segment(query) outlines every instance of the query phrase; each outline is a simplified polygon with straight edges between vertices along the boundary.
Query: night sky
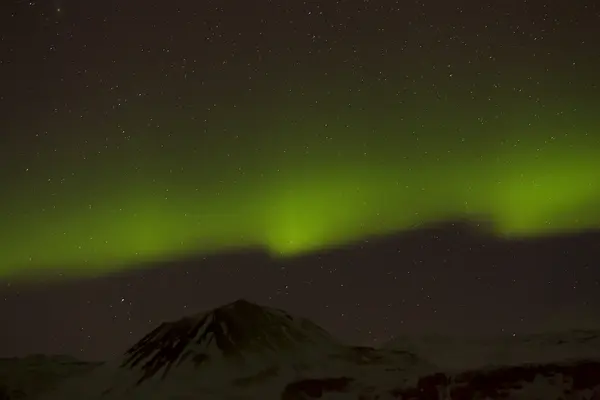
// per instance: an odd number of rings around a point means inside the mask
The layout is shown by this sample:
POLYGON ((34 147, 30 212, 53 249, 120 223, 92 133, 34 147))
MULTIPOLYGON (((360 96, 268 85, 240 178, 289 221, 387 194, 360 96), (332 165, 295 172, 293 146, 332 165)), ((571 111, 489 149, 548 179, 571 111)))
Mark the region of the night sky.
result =
POLYGON ((596 1, 488 0, 362 1, 172 0, 46 1, 2 1, 0 16, 0 357, 33 353, 64 353, 87 359, 104 359, 124 350, 157 324, 243 297, 310 318, 341 339, 361 344, 378 344, 400 333, 507 334, 573 328, 600 328, 600 4, 596 1))

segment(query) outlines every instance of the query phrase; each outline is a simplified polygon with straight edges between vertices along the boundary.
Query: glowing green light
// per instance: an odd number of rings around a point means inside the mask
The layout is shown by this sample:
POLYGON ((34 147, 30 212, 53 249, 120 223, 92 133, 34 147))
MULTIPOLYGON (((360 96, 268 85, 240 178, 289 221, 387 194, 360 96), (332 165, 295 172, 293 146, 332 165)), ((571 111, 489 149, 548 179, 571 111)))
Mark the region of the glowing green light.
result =
POLYGON ((217 252, 234 248, 261 247, 278 256, 290 256, 313 251, 371 236, 411 229, 420 224, 456 218, 488 216, 498 234, 506 236, 534 236, 600 226, 600 143, 589 133, 600 126, 596 121, 565 132, 549 123, 520 132, 518 127, 499 125, 491 132, 459 132, 457 127, 433 125, 416 137, 413 126, 394 118, 377 123, 350 116, 355 132, 345 126, 344 119, 317 115, 311 121, 285 130, 272 123, 263 142, 238 146, 238 154, 230 157, 221 144, 203 147, 180 143, 172 149, 161 149, 154 158, 146 160, 133 159, 135 154, 151 153, 148 143, 133 144, 87 167, 79 162, 69 162, 47 169, 31 167, 10 192, 12 196, 1 204, 3 218, 0 231, 0 276, 20 275, 66 268, 74 274, 102 272, 181 255, 217 252), (66 176, 63 184, 48 182, 47 175, 55 181, 66 176), (189 150, 198 147, 205 150, 202 154, 189 150), (366 135, 377 127, 378 135, 366 135))

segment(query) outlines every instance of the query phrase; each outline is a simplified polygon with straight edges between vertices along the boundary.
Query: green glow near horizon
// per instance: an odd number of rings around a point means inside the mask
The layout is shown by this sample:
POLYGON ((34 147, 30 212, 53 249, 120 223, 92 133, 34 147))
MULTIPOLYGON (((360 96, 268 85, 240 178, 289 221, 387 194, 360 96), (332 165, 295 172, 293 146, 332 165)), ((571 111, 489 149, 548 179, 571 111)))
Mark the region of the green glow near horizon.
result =
MULTIPOLYGON (((490 218, 496 235, 527 237, 600 227, 600 159, 599 126, 588 113, 586 121, 563 126, 551 120, 532 125, 504 121, 481 133, 474 122, 457 135, 460 117, 446 126, 427 118, 423 134, 416 137, 411 133, 417 123, 398 118, 361 118, 337 113, 338 119, 327 117, 327 109, 291 127, 277 120, 264 129, 260 151, 253 155, 250 144, 230 148, 236 155, 225 155, 226 144, 208 146, 199 153, 190 151, 190 143, 178 143, 159 151, 138 139, 88 166, 69 160, 49 168, 24 172, 2 205, 4 218, 0 232, 0 276, 19 276, 65 269, 74 274, 102 273, 150 261, 165 260, 182 255, 211 253, 246 247, 263 247, 275 256, 294 256, 367 237, 412 229, 418 225, 459 218, 490 218), (379 134, 361 136, 362 130, 379 134), (353 121, 350 129, 344 125, 347 120, 353 121), (68 178, 58 185, 61 176, 68 178)), ((243 129, 243 121, 232 128, 243 129)))

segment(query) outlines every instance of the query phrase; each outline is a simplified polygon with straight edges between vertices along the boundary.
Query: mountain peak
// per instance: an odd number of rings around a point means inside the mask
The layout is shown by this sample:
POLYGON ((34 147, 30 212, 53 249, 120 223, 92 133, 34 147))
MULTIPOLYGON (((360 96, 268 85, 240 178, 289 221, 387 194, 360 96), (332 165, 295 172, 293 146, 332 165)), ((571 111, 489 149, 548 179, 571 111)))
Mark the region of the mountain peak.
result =
POLYGON ((236 300, 221 307, 221 308, 231 306, 237 306, 235 305, 242 306, 248 306, 262 307, 255 303, 251 302, 245 298, 240 298, 236 300))
POLYGON ((245 357, 252 353, 259 356, 284 353, 301 347, 322 344, 330 345, 336 342, 327 332, 307 319, 294 317, 281 310, 258 305, 245 299, 240 299, 210 311, 186 317, 177 321, 163 323, 143 338, 126 352, 122 367, 131 368, 141 368, 142 376, 138 383, 154 376, 164 368, 163 379, 171 369, 187 360, 196 368, 215 359, 234 359, 243 362, 245 357))
POLYGON ((232 302, 228 303, 213 310, 213 312, 218 313, 230 312, 251 313, 259 313, 267 308, 259 305, 248 300, 244 298, 240 298, 232 302))

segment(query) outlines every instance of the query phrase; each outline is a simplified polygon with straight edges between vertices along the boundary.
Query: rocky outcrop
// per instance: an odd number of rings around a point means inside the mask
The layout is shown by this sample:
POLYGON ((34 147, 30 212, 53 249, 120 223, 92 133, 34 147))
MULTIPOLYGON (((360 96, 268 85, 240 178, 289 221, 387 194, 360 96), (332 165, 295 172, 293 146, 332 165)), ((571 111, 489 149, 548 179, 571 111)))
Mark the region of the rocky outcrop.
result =
POLYGON ((418 382, 414 387, 397 389, 390 392, 394 398, 405 400, 443 400, 447 399, 456 400, 519 399, 562 400, 600 400, 600 361, 582 361, 574 363, 535 365, 535 364, 468 371, 452 375, 440 373, 420 378, 418 382))
POLYGON ((307 379, 298 381, 287 385, 281 396, 281 400, 301 400, 306 399, 321 398, 324 394, 332 392, 339 393, 347 393, 349 389, 349 385, 355 380, 353 378, 345 377, 338 377, 336 378, 314 379, 307 379))
POLYGON ((535 365, 536 364, 467 371, 455 374, 435 373, 422 377, 413 385, 403 385, 395 389, 385 390, 364 377, 337 377, 317 379, 305 379, 288 384, 281 395, 281 400, 302 400, 326 398, 328 394, 336 393, 338 399, 374 400, 391 398, 401 400, 581 400, 600 400, 600 361, 583 361, 574 363, 535 365))

